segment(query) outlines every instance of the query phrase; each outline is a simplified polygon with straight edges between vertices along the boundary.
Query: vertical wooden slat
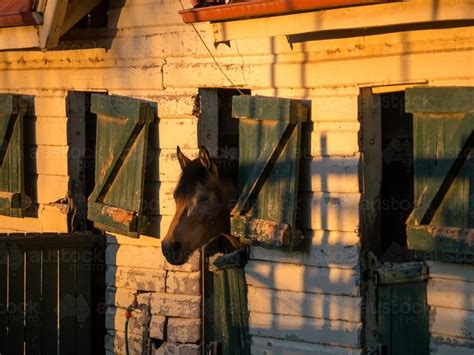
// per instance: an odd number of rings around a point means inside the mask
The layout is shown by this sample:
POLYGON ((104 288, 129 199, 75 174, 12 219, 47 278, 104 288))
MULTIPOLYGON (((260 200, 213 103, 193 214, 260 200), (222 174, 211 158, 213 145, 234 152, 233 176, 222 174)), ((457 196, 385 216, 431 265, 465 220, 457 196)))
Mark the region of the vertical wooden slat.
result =
POLYGON ((60 333, 59 344, 59 348, 60 354, 76 355, 77 340, 75 336, 76 334, 76 323, 77 313, 76 309, 75 270, 76 266, 75 261, 76 256, 75 249, 71 248, 64 248, 60 250, 59 269, 59 329, 60 333))
POLYGON ((24 296, 24 255, 23 251, 19 249, 15 243, 12 243, 9 247, 9 288, 8 315, 9 319, 8 332, 8 354, 23 354, 24 344, 24 317, 25 319, 24 308, 25 303, 24 296))
POLYGON ((0 354, 6 354, 6 343, 8 335, 7 332, 7 310, 6 306, 7 302, 7 289, 8 276, 7 272, 8 252, 6 243, 0 243, 0 354))
POLYGON ((42 268, 41 261, 41 249, 36 249, 27 250, 26 255, 26 345, 26 355, 32 355, 41 354, 41 272, 42 268))
POLYGON ((78 248, 78 259, 76 263, 76 302, 75 306, 76 310, 76 326, 77 354, 87 354, 91 353, 92 343, 91 344, 92 330, 91 317, 92 305, 91 298, 92 288, 91 290, 92 278, 90 264, 85 262, 91 258, 87 258, 88 249, 82 248, 78 248))
POLYGON ((58 249, 43 249, 43 270, 42 278, 43 282, 42 293, 42 305, 41 309, 42 317, 42 337, 41 341, 42 345, 42 354, 54 355, 57 354, 58 343, 57 332, 58 323, 57 319, 58 278, 58 249))

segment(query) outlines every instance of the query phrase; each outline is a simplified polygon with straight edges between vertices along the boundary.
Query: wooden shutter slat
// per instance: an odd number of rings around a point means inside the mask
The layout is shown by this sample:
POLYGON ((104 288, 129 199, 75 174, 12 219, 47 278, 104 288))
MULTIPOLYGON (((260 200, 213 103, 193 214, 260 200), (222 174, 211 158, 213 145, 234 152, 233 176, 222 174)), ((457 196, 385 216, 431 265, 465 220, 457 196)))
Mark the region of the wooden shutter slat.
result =
POLYGON ((430 179, 422 188, 420 196, 413 213, 413 219, 415 224, 429 224, 444 197, 461 170, 474 145, 474 115, 468 114, 463 120, 449 144, 452 149, 458 151, 457 157, 447 164, 441 163, 435 171, 431 175, 436 178, 445 177, 438 180, 430 179))
POLYGON ((148 127, 153 118, 153 112, 150 104, 145 102, 124 97, 100 95, 92 95, 91 106, 91 111, 97 114, 96 176, 96 185, 88 200, 88 218, 94 222, 97 228, 134 237, 138 236, 145 223, 145 217, 142 212, 146 154, 147 146, 148 127))
POLYGON ((472 263, 474 251, 473 235, 474 231, 474 204, 472 192, 474 185, 474 163, 472 151, 474 147, 474 88, 426 87, 407 89, 405 98, 407 111, 413 113, 414 143, 414 177, 415 207, 407 222, 408 245, 417 255, 442 261, 472 263))
POLYGON ((239 118, 239 135, 240 139, 239 166, 239 184, 243 191, 236 206, 232 212, 231 225, 231 233, 235 236, 271 246, 291 248, 298 243, 300 234, 296 229, 296 211, 298 188, 299 158, 301 135, 301 123, 307 119, 307 109, 301 101, 268 97, 236 96, 233 100, 233 116, 239 118))
POLYGON ((27 104, 21 100, 20 96, 16 95, 5 94, 0 96, 0 214, 17 217, 21 217, 25 215, 26 209, 31 205, 31 199, 25 194, 24 177, 24 143, 23 120, 27 110, 27 104))

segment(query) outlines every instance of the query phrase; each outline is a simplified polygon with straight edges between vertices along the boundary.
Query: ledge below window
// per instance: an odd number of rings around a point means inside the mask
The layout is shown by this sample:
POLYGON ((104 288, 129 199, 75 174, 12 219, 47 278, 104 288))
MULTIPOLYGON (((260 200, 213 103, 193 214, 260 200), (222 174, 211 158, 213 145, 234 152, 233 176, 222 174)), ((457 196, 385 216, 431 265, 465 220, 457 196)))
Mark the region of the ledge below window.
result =
POLYGON ((185 23, 205 22, 208 21, 214 22, 256 18, 262 17, 296 13, 300 12, 350 6, 369 4, 390 2, 390 0, 322 0, 318 1, 312 0, 253 0, 206 7, 181 10, 179 12, 182 18, 185 23))

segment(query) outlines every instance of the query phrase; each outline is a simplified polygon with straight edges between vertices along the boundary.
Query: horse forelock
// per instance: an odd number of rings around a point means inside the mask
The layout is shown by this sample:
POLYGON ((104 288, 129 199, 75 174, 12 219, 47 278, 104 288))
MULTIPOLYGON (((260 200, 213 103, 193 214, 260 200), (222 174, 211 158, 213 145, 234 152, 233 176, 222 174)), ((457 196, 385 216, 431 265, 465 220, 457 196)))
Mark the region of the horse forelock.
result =
POLYGON ((217 182, 213 177, 212 173, 200 163, 199 159, 195 159, 188 164, 183 170, 174 192, 175 199, 187 199, 192 197, 195 193, 198 184, 210 187, 214 187, 214 190, 219 190, 218 186, 212 186, 215 184, 224 181, 235 180, 237 175, 237 165, 234 161, 223 159, 212 159, 213 163, 215 163, 218 169, 219 178, 217 182))

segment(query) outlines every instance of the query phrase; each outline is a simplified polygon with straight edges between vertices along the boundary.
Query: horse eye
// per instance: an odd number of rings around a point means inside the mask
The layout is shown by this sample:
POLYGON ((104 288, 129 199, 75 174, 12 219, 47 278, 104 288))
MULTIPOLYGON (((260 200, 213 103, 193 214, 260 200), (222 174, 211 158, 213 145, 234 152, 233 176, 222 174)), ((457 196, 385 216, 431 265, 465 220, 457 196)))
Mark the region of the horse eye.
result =
POLYGON ((208 196, 204 195, 200 196, 199 196, 197 201, 199 204, 203 204, 208 202, 209 198, 208 200, 208 196))

